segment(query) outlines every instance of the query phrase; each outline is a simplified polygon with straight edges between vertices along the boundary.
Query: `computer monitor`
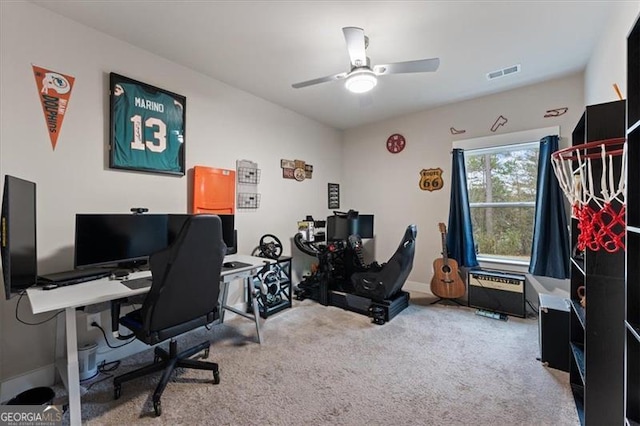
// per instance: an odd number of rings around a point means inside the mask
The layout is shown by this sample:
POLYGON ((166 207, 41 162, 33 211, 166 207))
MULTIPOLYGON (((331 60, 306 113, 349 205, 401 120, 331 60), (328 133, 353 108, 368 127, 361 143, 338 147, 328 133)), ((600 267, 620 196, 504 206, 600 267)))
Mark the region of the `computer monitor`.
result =
POLYGON ((348 238, 349 234, 348 230, 349 228, 348 222, 346 218, 335 216, 328 216, 327 219, 326 237, 327 241, 341 240, 345 240, 348 238))
POLYGON ((5 175, 0 222, 0 232, 1 236, 0 253, 2 260, 2 265, 5 294, 7 301, 14 294, 36 283, 37 277, 36 212, 36 184, 16 177, 5 175))
POLYGON ((345 240, 351 235, 356 234, 365 239, 374 237, 374 215, 370 214, 359 214, 359 212, 350 209, 348 213, 338 212, 334 212, 334 215, 327 218, 327 229, 326 233, 328 241, 337 240, 345 240))
POLYGON ((131 267, 145 263, 150 255, 167 247, 168 243, 168 215, 164 214, 76 214, 75 246, 75 267, 79 268, 111 265, 121 267, 131 267))
POLYGON ((230 214, 219 214, 220 220, 221 218, 223 239, 227 247, 227 254, 236 253, 236 241, 234 229, 235 225, 235 219, 234 215, 230 214))
POLYGON ((370 214, 359 214, 357 220, 357 226, 354 233, 359 235, 362 239, 370 239, 374 237, 374 215, 370 214))
MULTIPOLYGON (((227 254, 237 253, 236 239, 234 229, 235 223, 233 214, 218 214, 221 220, 223 239, 227 248, 227 254)), ((192 215, 188 214, 169 214, 168 223, 168 244, 171 244, 175 239, 187 218, 192 215)))

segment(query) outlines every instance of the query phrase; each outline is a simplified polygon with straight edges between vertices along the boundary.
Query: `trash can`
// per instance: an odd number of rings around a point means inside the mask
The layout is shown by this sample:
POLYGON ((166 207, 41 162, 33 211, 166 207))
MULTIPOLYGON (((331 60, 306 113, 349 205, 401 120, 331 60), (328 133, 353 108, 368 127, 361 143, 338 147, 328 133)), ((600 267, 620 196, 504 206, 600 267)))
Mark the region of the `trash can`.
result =
POLYGON ((51 388, 47 387, 37 387, 25 391, 10 400, 6 405, 47 405, 51 404, 55 396, 55 392, 51 388))

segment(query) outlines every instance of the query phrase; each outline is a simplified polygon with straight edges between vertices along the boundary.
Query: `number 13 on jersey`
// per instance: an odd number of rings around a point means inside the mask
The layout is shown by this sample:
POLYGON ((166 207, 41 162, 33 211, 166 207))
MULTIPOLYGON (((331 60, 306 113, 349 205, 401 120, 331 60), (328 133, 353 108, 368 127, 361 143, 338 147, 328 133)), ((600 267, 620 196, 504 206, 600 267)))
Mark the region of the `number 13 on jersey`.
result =
POLYGON ((135 115, 129 119, 131 120, 133 127, 133 140, 131 143, 131 150, 143 150, 147 149, 153 152, 160 153, 164 152, 167 146, 166 137, 166 124, 160 119, 152 117, 146 119, 144 125, 145 128, 154 129, 152 140, 144 140, 143 136, 144 132, 142 125, 142 115, 135 115))

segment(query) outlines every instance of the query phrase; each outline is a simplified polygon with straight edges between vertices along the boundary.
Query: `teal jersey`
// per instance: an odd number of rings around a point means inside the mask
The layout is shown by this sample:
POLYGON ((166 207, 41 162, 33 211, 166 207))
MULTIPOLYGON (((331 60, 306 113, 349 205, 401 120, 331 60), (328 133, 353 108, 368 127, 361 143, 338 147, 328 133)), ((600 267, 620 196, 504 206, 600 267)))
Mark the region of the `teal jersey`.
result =
POLYGON ((183 105, 167 94, 159 92, 151 93, 134 84, 119 83, 114 86, 114 96, 112 128, 113 141, 112 166, 117 167, 175 172, 182 172, 179 160, 180 153, 184 140, 183 105))

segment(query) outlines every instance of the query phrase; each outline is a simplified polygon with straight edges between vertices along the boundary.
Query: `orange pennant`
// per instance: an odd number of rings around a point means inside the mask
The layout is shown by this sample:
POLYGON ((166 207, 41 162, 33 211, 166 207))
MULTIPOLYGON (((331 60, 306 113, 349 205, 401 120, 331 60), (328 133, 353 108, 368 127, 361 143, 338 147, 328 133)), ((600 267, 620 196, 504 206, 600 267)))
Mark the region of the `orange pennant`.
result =
POLYGON ((55 149, 60 132, 65 113, 68 107, 69 100, 75 78, 32 65, 46 123, 49 132, 52 148, 55 149))

